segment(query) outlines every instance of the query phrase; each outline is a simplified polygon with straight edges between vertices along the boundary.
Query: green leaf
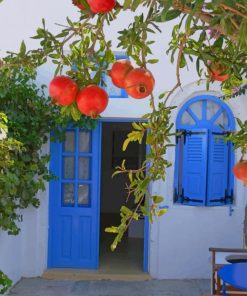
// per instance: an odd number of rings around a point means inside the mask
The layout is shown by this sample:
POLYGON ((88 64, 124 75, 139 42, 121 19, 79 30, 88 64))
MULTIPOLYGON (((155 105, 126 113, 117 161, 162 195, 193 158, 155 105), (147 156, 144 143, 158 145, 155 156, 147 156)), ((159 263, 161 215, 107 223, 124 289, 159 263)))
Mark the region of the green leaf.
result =
POLYGON ((20 48, 20 54, 21 56, 25 56, 26 52, 26 46, 24 41, 22 41, 20 48))
POLYGON ((184 54, 181 55, 180 68, 184 68, 186 65, 186 60, 184 54))
POLYGON ((198 11, 201 11, 203 5, 205 1, 206 0, 197 0, 194 2, 194 6, 192 10, 192 14, 193 14, 198 11))
POLYGON ((143 1, 141 0, 133 0, 132 6, 131 7, 132 11, 135 11, 141 3, 143 1))
POLYGON ((180 17, 181 11, 177 10, 170 10, 166 13, 165 18, 166 19, 162 19, 161 16, 161 15, 155 18, 155 21, 158 22, 166 22, 174 19, 178 17, 179 15, 180 17))
POLYGON ((146 207, 142 206, 140 208, 144 216, 148 216, 149 214, 149 213, 146 207))
POLYGON ((191 23, 193 19, 193 15, 189 14, 186 21, 185 26, 185 31, 187 36, 189 36, 191 31, 191 23))
POLYGON ((151 59, 147 61, 147 63, 154 64, 159 62, 159 60, 157 59, 151 59))
POLYGON ((167 209, 162 209, 158 211, 157 214, 158 217, 162 216, 167 213, 167 209))
POLYGON ((130 139, 128 138, 124 141, 122 149, 123 151, 127 151, 126 150, 130 142, 130 139))
POLYGON ((164 197, 160 196, 152 196, 153 202, 157 204, 163 202, 164 201, 164 197))
POLYGON ((79 121, 81 117, 81 114, 77 107, 73 104, 72 106, 71 104, 71 109, 70 109, 71 111, 71 115, 74 121, 79 121))
POLYGON ((163 22, 167 20, 166 18, 167 16, 168 11, 172 6, 172 0, 167 0, 164 6, 164 8, 161 14, 161 21, 163 22))
POLYGON ((109 227, 105 228, 105 232, 110 233, 119 233, 119 231, 118 227, 111 226, 113 227, 109 227))
POLYGON ((133 0, 125 0, 124 3, 123 7, 124 9, 125 10, 129 8, 130 8, 132 1, 133 0))
POLYGON ((133 122, 132 125, 133 128, 140 131, 144 129, 140 126, 140 125, 135 122, 133 122))

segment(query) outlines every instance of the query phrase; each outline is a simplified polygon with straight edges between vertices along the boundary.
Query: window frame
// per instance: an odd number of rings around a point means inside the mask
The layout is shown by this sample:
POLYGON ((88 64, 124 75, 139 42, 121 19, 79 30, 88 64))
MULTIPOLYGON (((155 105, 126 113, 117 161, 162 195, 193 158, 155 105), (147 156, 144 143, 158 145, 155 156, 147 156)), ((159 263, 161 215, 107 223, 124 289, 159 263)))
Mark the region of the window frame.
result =
POLYGON ((186 131, 192 131, 196 129, 207 129, 208 137, 215 133, 223 134, 235 130, 235 121, 234 116, 230 108, 223 102, 218 98, 214 96, 208 95, 201 95, 190 98, 186 103, 182 105, 177 115, 176 122, 176 129, 177 133, 182 132, 182 135, 176 137, 175 161, 174 184, 174 204, 186 205, 195 206, 221 206, 229 204, 233 204, 234 198, 233 193, 234 183, 234 179, 232 171, 234 164, 234 156, 233 145, 229 140, 227 144, 228 146, 228 163, 229 163, 227 175, 227 188, 225 194, 225 199, 224 203, 220 202, 211 203, 209 199, 208 193, 209 179, 209 153, 210 143, 211 142, 207 141, 206 151, 207 165, 206 186, 205 199, 203 204, 199 204, 192 202, 184 202, 183 197, 184 180, 181 180, 185 169, 182 167, 184 162, 183 156, 185 152, 184 149, 185 149, 186 131), (229 123, 225 126, 226 130, 221 127, 213 124, 217 119, 211 122, 211 120, 214 116, 213 114, 211 118, 207 119, 207 110, 205 107, 208 101, 214 102, 219 106, 219 110, 222 109, 226 114, 229 123), (182 117, 184 113, 192 104, 197 102, 202 100, 202 114, 201 118, 197 123, 195 120, 195 125, 182 124, 182 117))

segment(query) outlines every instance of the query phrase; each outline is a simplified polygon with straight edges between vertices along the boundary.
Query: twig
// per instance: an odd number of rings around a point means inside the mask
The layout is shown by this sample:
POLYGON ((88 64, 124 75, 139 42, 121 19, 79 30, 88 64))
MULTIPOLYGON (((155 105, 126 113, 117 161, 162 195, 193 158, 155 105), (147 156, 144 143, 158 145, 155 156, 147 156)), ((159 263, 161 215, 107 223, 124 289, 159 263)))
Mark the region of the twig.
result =
POLYGON ((220 8, 221 7, 226 10, 230 11, 236 14, 237 15, 238 15, 246 19, 247 19, 247 15, 246 15, 238 10, 236 10, 236 9, 225 4, 220 4, 220 8))
POLYGON ((93 53, 96 43, 98 39, 99 38, 97 38, 100 33, 102 33, 104 35, 102 30, 104 21, 105 21, 106 17, 106 15, 104 14, 101 19, 100 22, 101 20, 101 25, 100 25, 95 33, 95 37, 93 42, 91 46, 88 50, 88 51, 89 56, 92 52, 93 53))
POLYGON ((183 51, 187 38, 185 34, 184 34, 180 43, 176 67, 176 74, 177 82, 175 86, 172 89, 167 96, 165 100, 165 105, 168 99, 174 92, 177 88, 181 86, 180 71, 180 65, 182 57, 183 51))
MULTIPOLYGON (((213 17, 211 14, 201 10, 194 13, 194 16, 206 23, 211 24, 213 17)), ((227 36, 229 36, 230 39, 235 42, 238 40, 238 32, 235 32, 236 34, 229 35, 227 32, 225 28, 224 28, 220 25, 214 25, 213 28, 214 29, 217 31, 219 31, 222 35, 227 36)), ((191 14, 192 10, 193 9, 189 7, 181 4, 179 1, 174 1, 173 6, 173 8, 182 12, 186 14, 191 14)))
POLYGON ((243 5, 239 3, 236 3, 236 7, 237 6, 241 8, 245 9, 247 8, 243 5))
POLYGON ((231 21, 234 26, 237 30, 240 30, 240 27, 239 26, 233 18, 230 18, 231 21))

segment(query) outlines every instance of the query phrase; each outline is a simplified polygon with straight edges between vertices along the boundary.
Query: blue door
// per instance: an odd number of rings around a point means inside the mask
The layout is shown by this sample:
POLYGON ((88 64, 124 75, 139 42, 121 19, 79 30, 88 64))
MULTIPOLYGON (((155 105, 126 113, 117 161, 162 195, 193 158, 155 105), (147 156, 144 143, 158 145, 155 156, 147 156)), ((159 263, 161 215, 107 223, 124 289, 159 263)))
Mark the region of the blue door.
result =
POLYGON ((49 254, 48 267, 53 267, 61 268, 65 267, 76 268, 98 268, 99 254, 99 202, 100 180, 99 176, 100 168, 100 138, 101 136, 100 125, 92 131, 87 131, 77 128, 67 129, 64 143, 56 142, 51 143, 51 160, 50 169, 58 178, 50 182, 49 244, 49 254))

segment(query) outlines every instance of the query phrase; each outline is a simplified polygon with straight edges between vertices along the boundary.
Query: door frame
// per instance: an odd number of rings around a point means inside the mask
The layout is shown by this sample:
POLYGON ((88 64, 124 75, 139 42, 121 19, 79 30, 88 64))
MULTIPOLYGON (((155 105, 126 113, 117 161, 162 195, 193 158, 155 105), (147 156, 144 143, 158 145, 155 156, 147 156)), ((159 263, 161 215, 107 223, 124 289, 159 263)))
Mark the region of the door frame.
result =
MULTIPOLYGON (((149 272, 149 239, 150 225, 148 216, 144 216, 144 240, 143 259, 143 272, 149 272)), ((121 117, 114 118, 110 118, 104 117, 106 118, 100 118, 99 122, 100 124, 101 140, 102 142, 102 123, 124 123, 141 122, 145 122, 147 121, 140 118, 119 118, 121 117)), ((98 205, 99 203, 99 210, 100 208, 100 195, 98 196, 99 200, 98 205)), ((148 152, 148 145, 146 145, 146 155, 148 152)), ((100 149, 100 153, 102 153, 101 151, 102 145, 101 145, 100 149)), ((99 222, 100 220, 100 211, 99 213, 99 222)), ((100 224, 97 226, 100 227, 100 224)), ((98 247, 100 243, 101 242, 99 242, 98 247)))

